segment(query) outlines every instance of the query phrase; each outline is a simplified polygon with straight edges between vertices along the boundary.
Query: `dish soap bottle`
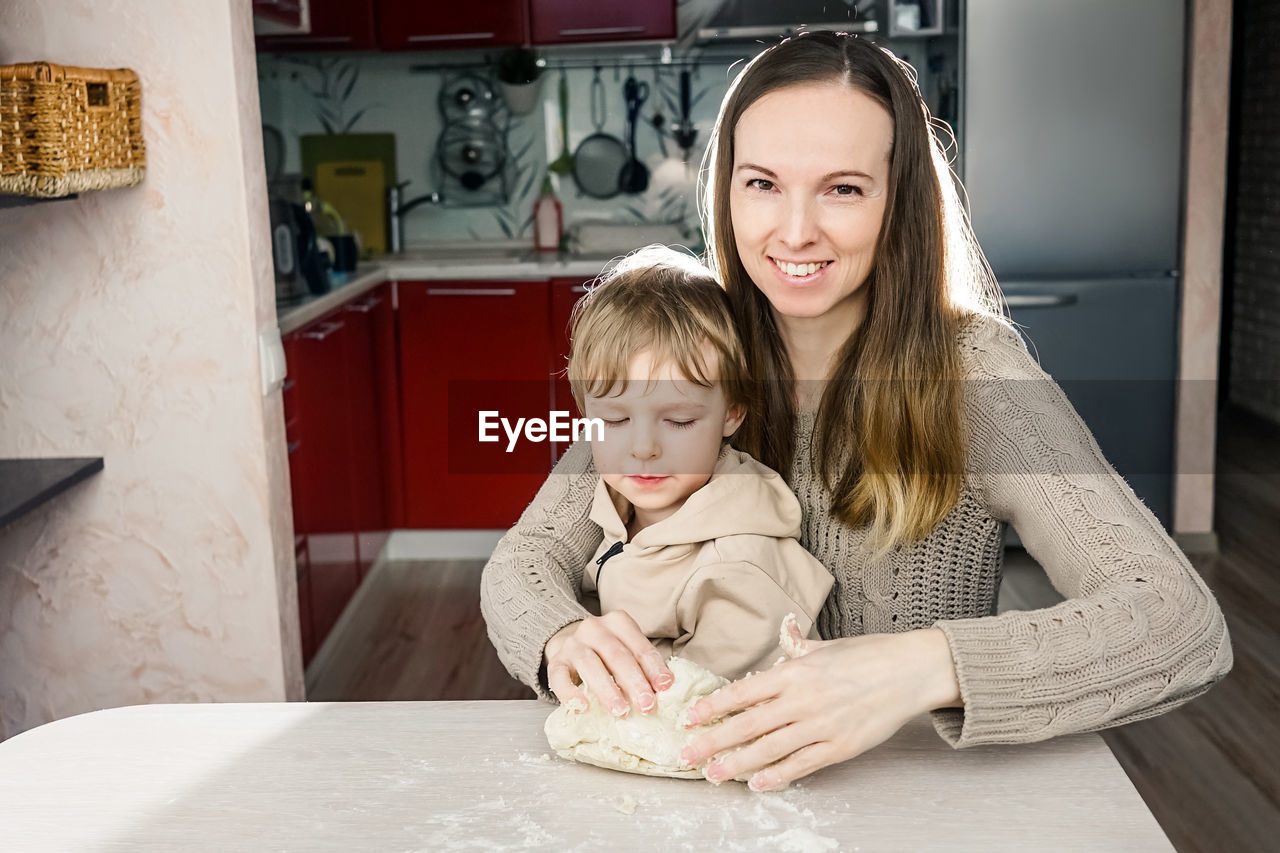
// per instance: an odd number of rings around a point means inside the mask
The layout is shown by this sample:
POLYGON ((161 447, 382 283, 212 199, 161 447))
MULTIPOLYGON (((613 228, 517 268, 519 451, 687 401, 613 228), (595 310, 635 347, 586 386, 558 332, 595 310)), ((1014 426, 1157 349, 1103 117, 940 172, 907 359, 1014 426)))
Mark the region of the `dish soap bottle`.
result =
POLYGON ((543 252, 559 252, 563 228, 563 211, 561 203, 555 194, 550 174, 545 175, 540 196, 536 199, 533 212, 534 236, 535 251, 543 252))

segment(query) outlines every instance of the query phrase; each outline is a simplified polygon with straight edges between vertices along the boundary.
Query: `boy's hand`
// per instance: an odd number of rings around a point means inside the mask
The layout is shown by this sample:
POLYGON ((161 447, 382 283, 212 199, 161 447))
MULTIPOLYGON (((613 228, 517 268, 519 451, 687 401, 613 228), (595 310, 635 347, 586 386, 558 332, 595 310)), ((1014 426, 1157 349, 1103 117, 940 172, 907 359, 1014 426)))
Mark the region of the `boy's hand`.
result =
POLYGON ((578 711, 585 711, 589 704, 581 688, 585 684, 617 716, 626 716, 632 703, 644 713, 650 713, 656 706, 655 692, 669 688, 675 679, 660 655, 631 617, 623 611, 613 611, 598 617, 592 616, 564 627, 548 641, 544 650, 549 688, 561 702, 578 711))

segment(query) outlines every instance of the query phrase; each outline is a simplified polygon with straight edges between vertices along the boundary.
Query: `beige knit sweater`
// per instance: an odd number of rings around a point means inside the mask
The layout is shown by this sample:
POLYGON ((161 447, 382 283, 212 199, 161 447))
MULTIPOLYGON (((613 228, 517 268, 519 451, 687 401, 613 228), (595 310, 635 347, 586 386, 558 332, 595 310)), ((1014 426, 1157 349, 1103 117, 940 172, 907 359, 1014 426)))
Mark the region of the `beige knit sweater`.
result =
MULTIPOLYGON (((953 746, 1027 742, 1150 718, 1196 698, 1231 669, 1232 654, 1226 627, 1214 597, 1158 522, 1101 455, 1098 446, 1057 385, 1038 367, 1012 328, 981 317, 968 324, 959 341, 963 357, 969 454, 960 501, 928 537, 871 562, 863 546, 866 531, 843 525, 830 516, 830 498, 808 461, 813 415, 801 415, 796 426, 797 450, 788 481, 805 511, 800 542, 832 572, 836 582, 818 623, 825 638, 941 627, 950 644, 965 707, 933 712, 937 732, 953 746), (1066 601, 1040 611, 995 613, 1006 525, 1010 523, 1066 601)), ((547 697, 539 676, 544 644, 560 628, 587 615, 577 597, 584 567, 601 542, 600 528, 588 519, 597 480, 588 446, 579 443, 567 452, 516 525, 502 538, 484 571, 480 601, 491 640, 511 674, 547 697)))

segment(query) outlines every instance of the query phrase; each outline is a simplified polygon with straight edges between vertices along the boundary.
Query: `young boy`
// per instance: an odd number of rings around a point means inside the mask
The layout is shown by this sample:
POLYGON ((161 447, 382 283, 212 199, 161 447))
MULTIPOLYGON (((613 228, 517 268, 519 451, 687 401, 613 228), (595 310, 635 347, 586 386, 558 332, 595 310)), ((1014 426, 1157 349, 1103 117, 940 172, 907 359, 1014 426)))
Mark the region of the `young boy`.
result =
POLYGON ((709 272, 693 259, 661 247, 650 247, 628 257, 578 303, 573 313, 568 377, 581 413, 604 422, 604 439, 592 442, 593 459, 600 475, 590 516, 604 531, 604 541, 583 574, 582 598, 589 610, 627 612, 664 655, 677 654, 731 680, 770 666, 778 655, 778 626, 788 613, 795 613, 803 635, 818 638, 814 623, 833 583, 830 573, 798 543, 802 510, 780 475, 727 444, 746 414, 751 398, 743 351, 736 334, 726 296, 709 272))

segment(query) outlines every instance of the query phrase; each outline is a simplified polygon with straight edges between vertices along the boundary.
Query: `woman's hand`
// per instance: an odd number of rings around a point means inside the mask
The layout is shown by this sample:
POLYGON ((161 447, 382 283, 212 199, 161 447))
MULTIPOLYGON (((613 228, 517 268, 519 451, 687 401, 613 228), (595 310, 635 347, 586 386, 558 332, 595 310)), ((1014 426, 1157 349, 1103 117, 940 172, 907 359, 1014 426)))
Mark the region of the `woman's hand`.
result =
POLYGON ((828 641, 807 641, 794 634, 792 659, 729 685, 692 706, 688 712, 689 726, 713 722, 732 712, 741 711, 693 740, 680 757, 692 766, 725 751, 731 751, 704 767, 705 778, 717 782, 735 778, 746 779, 755 791, 778 789, 825 766, 852 758, 887 740, 906 722, 924 711, 959 704, 960 694, 948 642, 940 629, 933 628, 900 634, 883 634, 828 641))
POLYGON ((586 711, 588 701, 580 686, 584 684, 619 717, 626 716, 632 703, 646 714, 656 707, 655 692, 668 689, 675 679, 661 656, 631 617, 623 611, 613 611, 598 617, 592 616, 561 629, 548 641, 544 649, 548 686, 561 702, 578 711, 586 711))

